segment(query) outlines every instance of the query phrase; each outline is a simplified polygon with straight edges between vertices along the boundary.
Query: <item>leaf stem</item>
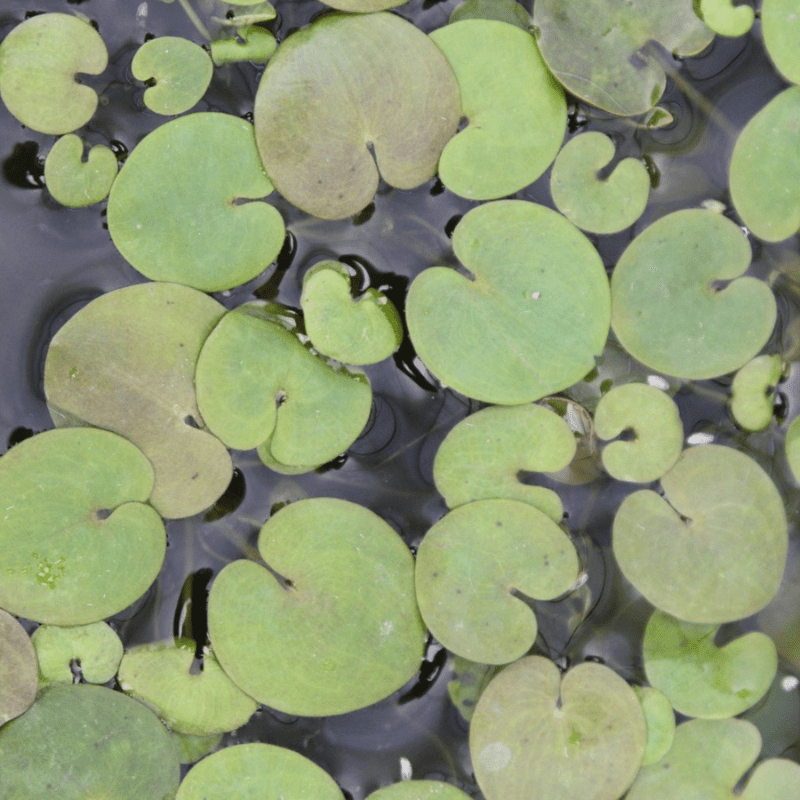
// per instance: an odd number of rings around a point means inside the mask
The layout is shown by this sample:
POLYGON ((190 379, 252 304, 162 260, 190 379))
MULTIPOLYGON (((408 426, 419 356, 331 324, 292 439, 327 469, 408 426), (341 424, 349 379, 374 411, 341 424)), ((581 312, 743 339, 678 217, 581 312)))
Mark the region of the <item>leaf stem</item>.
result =
POLYGON ((211 39, 210 33, 198 16, 190 4, 189 0, 178 0, 181 6, 192 23, 206 40, 210 41, 211 39))

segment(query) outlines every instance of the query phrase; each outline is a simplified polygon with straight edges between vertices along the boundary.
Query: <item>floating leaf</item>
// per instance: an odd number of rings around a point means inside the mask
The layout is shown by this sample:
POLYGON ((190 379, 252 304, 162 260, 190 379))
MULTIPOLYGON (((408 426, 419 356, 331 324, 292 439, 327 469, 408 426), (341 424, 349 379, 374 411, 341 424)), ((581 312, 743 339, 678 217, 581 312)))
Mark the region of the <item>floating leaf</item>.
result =
POLYGON ((660 0, 656 2, 624 0, 589 0, 578 3, 566 3, 562 0, 536 0, 533 23, 539 31, 538 44, 546 62, 559 81, 573 94, 593 105, 621 116, 630 116, 646 112, 658 102, 664 91, 666 80, 662 61, 646 47, 651 40, 660 43, 665 50, 678 56, 694 55, 704 49, 713 40, 713 33, 693 12, 693 0, 660 0))
POLYGON ((758 279, 742 275, 749 266, 751 255, 750 245, 739 227, 730 220, 711 210, 689 209, 671 213, 652 224, 628 246, 619 260, 611 279, 612 325, 615 334, 628 352, 649 367, 669 375, 693 379, 713 378, 736 370, 757 354, 772 333, 776 317, 776 303, 770 288, 758 279))
POLYGON ((226 672, 245 691, 262 703, 290 714, 309 716, 340 714, 375 703, 403 685, 419 667, 426 633, 414 599, 414 563, 411 553, 393 529, 365 507, 330 497, 295 501, 270 518, 259 535, 259 551, 269 569, 247 560, 227 564, 213 583, 209 600, 209 631, 213 649, 226 672))
POLYGON ((562 678, 557 667, 540 656, 521 659, 495 677, 479 701, 470 728, 470 750, 478 784, 487 800, 507 800, 511 798, 547 798, 551 800, 574 800, 579 797, 600 800, 617 800, 634 779, 645 749, 646 729, 644 716, 635 694, 628 684, 608 667, 590 661, 576 666, 562 678))
POLYGON ((138 599, 157 577, 165 555, 166 541, 163 523, 154 509, 145 504, 153 488, 153 469, 139 449, 112 432, 89 429, 51 430, 22 441, 0 459, 0 506, 6 510, 0 522, 0 606, 26 619, 63 625, 87 624, 115 614, 138 599))
POLYGON ((526 403, 564 389, 581 379, 594 366, 595 356, 602 352, 609 326, 609 285, 600 257, 586 237, 558 213, 537 204, 515 200, 491 202, 470 210, 457 225, 453 237, 454 252, 472 275, 471 279, 451 268, 439 267, 424 270, 411 284, 406 310, 410 336, 423 362, 443 383, 470 397, 493 403, 512 405, 526 403))
POLYGON ((106 683, 116 675, 123 653, 123 645, 118 635, 107 623, 99 621, 88 625, 67 627, 43 624, 32 634, 32 641, 36 649, 42 683, 61 682, 71 684, 74 678, 71 666, 74 661, 78 664, 83 679, 90 683, 106 683))
POLYGON ((345 363, 357 365, 376 363, 390 356, 400 345, 403 335, 402 321, 395 307, 382 292, 370 288, 358 299, 352 299, 350 274, 346 265, 333 261, 323 261, 315 265, 304 274, 301 301, 306 331, 314 348, 324 355, 345 363))
POLYGON ((788 463, 793 476, 796 481, 800 482, 800 417, 796 417, 792 422, 787 431, 785 441, 785 450, 788 463))
POLYGON ((127 287, 98 297, 69 320, 52 339, 45 364, 44 385, 50 410, 57 425, 89 424, 117 432, 141 448, 154 467, 156 484, 150 501, 163 516, 173 518, 193 515, 213 504, 228 486, 233 471, 229 453, 223 444, 205 430, 196 402, 193 378, 198 355, 203 342, 225 311, 223 306, 202 293, 177 284, 151 283, 127 287))
POLYGON ((176 750, 165 728, 148 708, 122 694, 100 686, 53 684, 23 716, 0 728, 0 796, 7 798, 36 798, 57 797, 61 800, 86 800, 97 796, 107 800, 130 800, 134 798, 172 798, 179 784, 179 766, 176 750))
POLYGON ((148 704, 176 732, 201 736, 235 730, 245 723, 256 710, 257 703, 237 687, 222 670, 213 654, 205 653, 201 670, 192 671, 195 647, 174 646, 170 643, 155 643, 135 647, 125 652, 119 671, 119 681, 123 691, 148 704))
MULTIPOLYGON (((38 684, 38 670, 36 653, 29 637, 22 625, 10 614, 0 608, 0 726, 22 715, 34 701, 38 684)), ((0 766, 2 763, 2 755, 0 751, 0 766)))
POLYGON ((343 11, 365 13, 381 11, 399 6, 405 4, 408 0, 324 0, 325 4, 333 8, 343 11))
POLYGON ((242 39, 240 43, 237 37, 224 38, 213 41, 210 45, 212 58, 215 64, 219 65, 243 61, 251 61, 255 63, 266 63, 272 56, 277 48, 277 41, 271 32, 256 24, 243 26, 237 30, 238 37, 242 39))
POLYGON ((704 444, 684 451, 673 468, 660 480, 665 497, 651 490, 638 491, 623 500, 613 525, 614 553, 625 576, 656 607, 684 620, 700 623, 719 623, 741 619, 757 612, 771 600, 781 582, 786 561, 788 542, 786 517, 780 495, 768 476, 751 457, 727 447, 704 444))
POLYGON ((773 392, 782 374, 783 365, 779 355, 763 355, 755 358, 740 369, 734 377, 731 388, 732 392, 731 409, 734 418, 739 425, 747 430, 758 431, 767 427, 773 418, 774 410, 773 392))
POLYGON ((766 634, 755 631, 735 639, 720 649, 713 639, 719 627, 714 624, 695 624, 682 621, 656 610, 647 624, 643 644, 644 667, 649 683, 664 693, 677 711, 687 716, 714 719, 736 716, 757 703, 767 692, 777 672, 777 654, 775 645, 766 634))
POLYGON ((430 528, 418 549, 416 565, 416 592, 421 615, 434 636, 449 650, 473 661, 488 664, 508 663, 524 655, 533 645, 538 629, 535 615, 526 602, 526 598, 550 600, 567 591, 575 583, 579 570, 577 554, 568 537, 549 517, 530 505, 512 500, 499 499, 476 501, 456 508, 430 528))
POLYGON ((131 153, 112 188, 108 206, 108 224, 111 237, 123 256, 138 270, 151 280, 180 282, 207 292, 224 290, 246 282, 265 270, 276 257, 283 243, 285 231, 280 213, 266 202, 252 202, 270 194, 274 188, 261 167, 251 124, 229 114, 195 113, 169 121, 146 136, 131 153))
POLYGON ((547 408, 535 404, 503 408, 487 408, 469 416, 457 424, 449 433, 438 449, 434 462, 434 479, 437 487, 451 509, 475 500, 503 498, 529 503, 558 523, 563 518, 563 504, 555 492, 544 487, 526 485, 519 480, 522 472, 544 472, 561 470, 571 462, 576 450, 575 439, 565 422, 547 408))
POLYGON ((101 201, 107 196, 117 174, 118 166, 116 157, 110 148, 100 145, 90 148, 86 161, 82 160, 84 147, 81 138, 73 134, 69 134, 60 138, 52 147, 46 158, 44 176, 48 190, 55 200, 68 207, 78 207, 87 206, 101 201))
MULTIPOLYGON (((761 747, 761 738, 755 726, 743 720, 728 719, 724 720, 692 720, 677 727, 671 750, 659 761, 641 769, 627 796, 627 800, 673 800, 677 797, 702 799, 709 798, 728 798, 734 796, 734 788, 756 759, 761 747)), ((800 792, 800 765, 784 759, 770 759, 759 764, 749 779, 746 788, 735 795, 742 800, 774 800, 799 796, 800 792)))
POLYGON ((179 759, 181 764, 193 764, 201 759, 216 749, 219 745, 224 735, 221 733, 204 736, 195 736, 186 734, 182 734, 172 731, 171 736, 177 746, 179 759))
POLYGON ((367 800, 428 800, 433 797, 439 800, 469 800, 469 795, 452 785, 441 781, 429 780, 404 780, 404 781, 380 788, 368 796, 367 800))
POLYGON ((176 800, 225 800, 234 796, 239 800, 261 800, 268 797, 283 800, 343 800, 342 792, 332 778, 313 762, 296 752, 269 744, 249 743, 225 748, 200 761, 188 774, 180 785, 176 800))
POLYGON ((734 147, 729 170, 730 194, 739 215, 753 234, 768 242, 777 242, 792 236, 800 227, 800 112, 800 87, 792 86, 776 96, 751 119, 740 133, 734 147))
POLYGON ((678 408, 674 402, 666 393, 647 384, 630 383, 613 388, 600 399, 594 417, 595 430, 601 439, 612 439, 627 431, 633 431, 634 441, 615 441, 605 446, 602 455, 603 465, 612 476, 619 480, 645 483, 656 480, 671 468, 680 455, 683 445, 683 428, 678 408))
POLYGON ((467 722, 471 721, 476 704, 486 687, 503 666, 480 664, 456 655, 452 658, 453 670, 453 677, 448 682, 447 689, 451 702, 455 705, 463 719, 467 722))
POLYGON ((607 234, 618 232, 632 225, 646 209, 650 188, 650 178, 644 164, 635 158, 626 158, 617 163, 609 176, 601 177, 600 172, 610 164, 615 154, 614 144, 608 136, 599 132, 590 132, 574 137, 558 154, 551 173, 550 188, 555 206, 577 227, 594 233, 607 234))
POLYGON ((108 63, 108 53, 102 38, 88 22, 72 14, 48 13, 30 17, 15 27, 0 44, 0 97, 17 120, 33 130, 50 134, 68 133, 84 125, 94 114, 98 101, 96 91, 75 81, 76 73, 97 74, 102 73, 108 63))
POLYGON ((800 45, 800 23, 797 6, 795 0, 762 0, 761 9, 761 19, 764 44, 773 63, 779 72, 790 82, 795 84, 800 83, 800 59, 798 59, 798 45, 800 45))
POLYGON ((135 79, 145 82, 154 80, 155 84, 145 90, 143 98, 145 104, 150 110, 163 115, 176 115, 181 114, 196 105, 206 92, 213 74, 213 64, 208 54, 202 47, 182 37, 165 36, 147 40, 137 51, 131 63, 131 70, 135 79))
POLYGON ((502 21, 527 30, 531 24, 530 16, 524 7, 514 0, 466 0, 456 7, 450 15, 449 22, 453 23, 467 19, 486 19, 502 21))
POLYGON ((469 123, 446 144, 439 160, 439 178, 455 194, 474 200, 494 199, 515 193, 540 177, 558 153, 566 128, 566 103, 562 89, 553 79, 542 59, 533 36, 527 31, 504 22, 472 19, 438 28, 430 36, 447 58, 455 73, 461 96, 462 113, 469 123))
POLYGON ((381 178, 398 189, 412 189, 435 175, 439 154, 456 130, 460 113, 458 86, 449 64, 436 46, 419 30, 395 14, 352 15, 335 13, 318 18, 312 25, 287 37, 265 71, 255 97, 255 123, 258 145, 266 170, 279 192, 296 206, 322 219, 339 219, 358 213, 372 200, 381 178))
POLYGON ((200 409, 211 430, 230 447, 244 450, 264 446, 274 460, 289 467, 315 467, 336 457, 354 442, 368 420, 372 397, 370 384, 364 376, 334 368, 305 348, 296 335, 270 319, 271 307, 252 302, 226 315, 208 338, 198 361, 196 379, 200 409))
POLYGON ((641 705, 645 716, 647 728, 647 742, 642 762, 643 766, 657 762, 668 752, 672 744, 676 726, 673 708, 668 698, 660 690, 650 687, 640 687, 634 686, 633 689, 641 705))
MULTIPOLYGON (((733 5, 732 0, 699 0, 698 15, 712 31, 718 34, 729 37, 737 37, 746 34, 752 26, 755 14, 752 8, 746 4, 733 5)), ((764 24, 764 14, 762 6, 762 29, 764 24)), ((767 0, 767 7, 771 0, 767 0)), ((766 30, 764 32, 766 40, 766 30)))

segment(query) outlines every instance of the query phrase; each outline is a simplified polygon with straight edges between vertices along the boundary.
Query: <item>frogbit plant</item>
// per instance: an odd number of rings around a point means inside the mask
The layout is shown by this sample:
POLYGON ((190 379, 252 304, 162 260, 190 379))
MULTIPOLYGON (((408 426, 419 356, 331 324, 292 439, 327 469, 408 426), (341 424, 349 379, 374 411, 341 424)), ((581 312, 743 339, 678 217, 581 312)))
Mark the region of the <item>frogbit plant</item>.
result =
MULTIPOLYGON (((375 800, 644 800, 733 797, 774 800, 800 797, 798 721, 786 735, 777 722, 799 707, 797 487, 800 483, 800 415, 784 394, 794 387, 800 282, 784 241, 800 229, 800 90, 783 85, 736 125, 702 101, 679 57, 699 65, 752 29, 753 8, 718 0, 537 0, 532 6, 507 0, 338 0, 330 3, 247 0, 150 1, 128 9, 46 0, 47 12, 24 15, 20 2, 0 21, 0 123, 45 149, 42 196, 51 215, 97 226, 120 278, 86 278, 47 319, 39 382, 52 425, 14 437, 0 460, 0 797, 16 798, 375 800), (687 163, 662 143, 685 122, 689 104, 730 135, 723 187, 677 203, 670 193, 687 163)), ((748 42, 764 45, 782 84, 800 82, 800 2, 763 0, 748 42)))

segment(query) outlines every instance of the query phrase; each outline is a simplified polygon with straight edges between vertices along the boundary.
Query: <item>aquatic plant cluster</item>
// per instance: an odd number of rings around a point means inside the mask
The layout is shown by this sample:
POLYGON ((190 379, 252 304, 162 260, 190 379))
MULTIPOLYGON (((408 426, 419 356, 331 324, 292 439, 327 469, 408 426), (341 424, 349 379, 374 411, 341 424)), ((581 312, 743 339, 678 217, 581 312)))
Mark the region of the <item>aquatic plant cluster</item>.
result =
POLYGON ((99 213, 132 279, 73 307, 47 341, 41 385, 53 426, 17 437, 0 462, 0 797, 283 798, 290 800, 464 800, 717 798, 735 791, 746 800, 800 798, 800 599, 795 498, 800 477, 800 418, 779 398, 798 357, 796 257, 784 248, 800 227, 800 1, 764 0, 757 10, 725 0, 535 0, 532 10, 512 0, 316 2, 237 0, 171 4, 184 35, 148 35, 145 28, 172 0, 145 0, 135 10, 137 44, 112 55, 148 129, 128 142, 95 142, 109 52, 90 5, 15 17, 0 44, 0 98, 18 123, 47 142, 41 188, 67 214, 99 213), (670 176, 641 145, 682 126, 680 93, 721 128, 732 124, 705 102, 679 66, 725 42, 762 42, 781 87, 732 134, 723 187, 689 203, 658 198, 670 176), (211 554, 214 569, 184 568, 172 635, 132 636, 132 622, 169 580, 168 543, 195 535, 211 554), (346 770, 326 749, 275 731, 319 718, 327 731, 371 727, 361 763, 346 770), (385 711, 385 729, 406 725, 396 774, 369 775, 385 711), (458 210, 427 244, 401 231, 404 197, 419 231, 436 198, 458 210), (425 702, 457 722, 464 745, 457 757, 422 722, 425 702), (385 466, 410 471, 409 451, 426 466, 427 494, 392 484, 385 466), (218 110, 208 98, 243 81, 252 85, 239 114, 218 110), (401 242, 417 258, 403 277, 373 257, 401 242), (692 403, 714 402, 726 421, 696 426, 692 403), (379 491, 343 490, 359 471, 372 474, 379 491), (426 738, 436 741, 446 767, 426 768, 426 738), (399 516, 374 499, 394 492, 406 510, 399 516), (203 540, 202 524, 221 521, 212 544, 203 540), (416 396, 408 421, 397 397, 416 396), (432 416, 421 411, 432 397, 443 401, 432 416), (253 720, 274 720, 263 736, 253 720))

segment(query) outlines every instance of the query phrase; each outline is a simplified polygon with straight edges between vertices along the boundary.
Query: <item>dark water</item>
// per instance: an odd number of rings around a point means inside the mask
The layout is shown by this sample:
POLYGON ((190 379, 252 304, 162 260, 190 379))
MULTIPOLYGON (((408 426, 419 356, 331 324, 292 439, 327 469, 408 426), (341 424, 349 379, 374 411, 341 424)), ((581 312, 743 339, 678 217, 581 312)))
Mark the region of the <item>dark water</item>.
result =
MULTIPOLYGON (((367 430, 342 459, 310 475, 287 477, 270 472, 253 453, 234 454, 239 474, 227 497, 211 512, 168 524, 169 545, 164 569, 152 590, 138 603, 115 619, 126 646, 172 636, 183 584, 197 573, 195 598, 202 601, 204 582, 230 561, 252 552, 260 528, 274 506, 306 496, 333 496, 356 501, 378 513, 413 547, 447 508, 432 485, 432 459, 447 430, 479 405, 439 386, 406 343, 396 358, 366 369, 376 397, 367 430)), ((73 211, 53 202, 42 182, 43 159, 55 138, 24 129, 0 106, 0 269, 3 290, 0 296, 0 450, 31 434, 52 427, 42 391, 43 360, 51 335, 84 304, 104 292, 144 280, 115 250, 105 226, 105 203, 73 211)), ((630 231, 593 239, 609 271, 634 235, 661 215, 711 199, 728 204, 727 168, 735 137, 746 121, 785 86, 764 55, 757 23, 752 35, 732 40, 719 39, 700 57, 672 62, 675 72, 662 103, 676 118, 666 129, 647 131, 572 102, 568 137, 593 128, 613 135, 620 156, 647 157, 655 183, 647 211, 630 231)), ((447 697, 450 668, 436 642, 431 642, 421 674, 388 700, 368 709, 329 719, 295 719, 263 709, 227 742, 267 741, 296 749, 324 767, 355 800, 400 777, 401 759, 409 759, 415 778, 440 777, 479 797, 469 762, 466 725, 447 697)), ((380 190, 373 207, 352 220, 329 222, 313 219, 276 199, 292 237, 277 264, 246 285, 214 296, 229 308, 260 296, 298 308, 304 270, 322 258, 340 258, 356 268, 364 282, 385 289, 400 307, 409 281, 433 264, 456 264, 449 241, 456 220, 473 206, 432 181, 414 191, 380 190)), ((586 484, 566 485, 538 476, 537 481, 558 489, 568 515, 566 522, 584 561, 588 582, 567 602, 537 604, 541 632, 536 648, 563 666, 599 658, 632 682, 644 680, 639 643, 650 609, 619 576, 609 549, 611 522, 626 488, 599 475, 586 484)), ((35 3, 6 0, 0 13, 0 38, 32 11, 80 12, 95 22, 110 52, 107 72, 89 81, 102 95, 98 112, 81 134, 91 143, 112 144, 122 156, 165 119, 143 108, 143 86, 131 79, 130 60, 147 36, 178 35, 202 42, 177 3, 43 0, 35 3)), ((729 379, 686 385, 677 393, 687 436, 713 436, 715 441, 740 447, 762 463, 785 495, 791 528, 790 565, 784 587, 762 619, 741 622, 739 630, 763 625, 778 636, 800 606, 796 490, 778 453, 784 427, 745 436, 732 422, 725 405, 729 379)), ((755 247, 752 272, 774 283, 781 315, 772 349, 795 358, 800 344, 796 243, 755 247)), ((798 689, 773 689, 762 713, 766 753, 800 759, 798 689)), ((246 63, 217 69, 210 89, 196 109, 250 115, 261 69, 246 63)), ((325 8, 312 0, 277 1, 279 16, 272 28, 280 40, 325 8)), ((397 10, 426 32, 445 24, 457 2, 414 1, 397 10)), ((796 371, 780 386, 780 415, 791 420, 800 410, 796 371)), ((550 205, 549 172, 516 196, 550 205)), ((798 674, 797 667, 783 660, 779 678, 798 674)))

